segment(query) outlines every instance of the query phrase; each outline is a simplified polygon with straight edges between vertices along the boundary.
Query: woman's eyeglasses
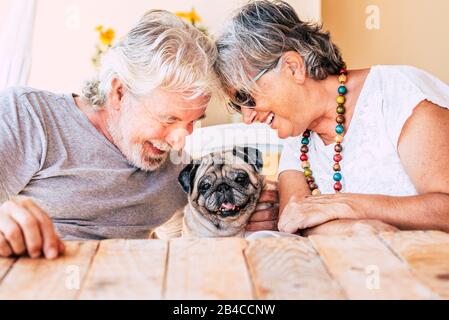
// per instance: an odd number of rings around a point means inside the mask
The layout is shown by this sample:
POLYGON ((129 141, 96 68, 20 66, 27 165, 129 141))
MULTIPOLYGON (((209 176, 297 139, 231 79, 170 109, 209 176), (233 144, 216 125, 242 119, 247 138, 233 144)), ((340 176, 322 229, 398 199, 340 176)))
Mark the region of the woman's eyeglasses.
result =
MULTIPOLYGON (((241 109, 242 107, 249 108, 254 108, 256 105, 255 99, 248 93, 244 91, 237 91, 234 97, 235 102, 231 100, 228 104, 230 108, 231 108, 235 111, 241 113, 241 109)), ((257 81, 266 73, 278 65, 279 60, 277 60, 277 61, 267 68, 263 69, 259 73, 251 80, 255 82, 257 81)))

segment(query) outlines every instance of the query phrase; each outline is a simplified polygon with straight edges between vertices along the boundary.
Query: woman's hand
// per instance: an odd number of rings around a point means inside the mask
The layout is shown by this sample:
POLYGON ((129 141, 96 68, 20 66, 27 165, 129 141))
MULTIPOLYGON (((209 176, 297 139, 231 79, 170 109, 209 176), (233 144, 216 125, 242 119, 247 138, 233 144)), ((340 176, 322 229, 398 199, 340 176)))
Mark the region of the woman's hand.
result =
POLYGON ((261 194, 258 205, 255 212, 252 215, 246 228, 247 231, 277 230, 279 214, 279 200, 277 183, 275 182, 268 181, 264 189, 261 194))
POLYGON ((0 257, 18 256, 23 254, 27 254, 33 258, 37 258, 44 254, 47 259, 53 259, 64 252, 64 245, 56 234, 51 220, 45 212, 29 198, 23 197, 16 197, 0 205, 0 257))
POLYGON ((365 213, 361 212, 360 208, 356 209, 352 200, 360 195, 345 194, 341 193, 340 194, 315 196, 308 196, 300 201, 293 196, 284 209, 280 217, 278 227, 280 232, 295 233, 299 230, 303 230, 315 227, 330 221, 338 219, 365 219, 365 213))
POLYGON ((351 236, 358 236, 373 235, 377 234, 381 232, 395 232, 400 230, 393 226, 378 220, 369 219, 367 220, 340 219, 338 220, 334 220, 312 228, 307 229, 301 232, 301 236, 324 235, 351 236))

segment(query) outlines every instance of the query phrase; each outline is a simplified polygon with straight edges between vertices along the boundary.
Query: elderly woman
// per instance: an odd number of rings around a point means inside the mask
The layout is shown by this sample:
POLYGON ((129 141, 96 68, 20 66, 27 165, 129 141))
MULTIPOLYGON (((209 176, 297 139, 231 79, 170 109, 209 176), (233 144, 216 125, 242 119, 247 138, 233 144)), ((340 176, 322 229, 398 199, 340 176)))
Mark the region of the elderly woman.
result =
POLYGON ((319 26, 301 21, 291 6, 283 1, 254 1, 241 8, 227 26, 217 42, 219 54, 215 67, 224 86, 232 107, 242 113, 246 124, 261 121, 277 131, 280 138, 288 138, 281 157, 279 174, 280 209, 279 230, 290 233, 333 233, 338 231, 355 230, 354 226, 367 226, 370 231, 397 229, 436 229, 449 231, 449 109, 449 86, 424 71, 409 66, 376 66, 361 70, 347 70, 339 49, 319 26))

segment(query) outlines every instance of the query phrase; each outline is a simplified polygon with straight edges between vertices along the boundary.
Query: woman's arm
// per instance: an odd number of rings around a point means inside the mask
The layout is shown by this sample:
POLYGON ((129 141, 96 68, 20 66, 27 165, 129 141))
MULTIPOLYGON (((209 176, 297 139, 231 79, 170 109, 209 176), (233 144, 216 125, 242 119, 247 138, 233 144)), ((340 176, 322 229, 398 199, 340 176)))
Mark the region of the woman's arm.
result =
POLYGON ((297 201, 302 201, 305 197, 310 195, 311 193, 307 184, 306 179, 303 173, 299 171, 289 170, 282 172, 279 176, 279 211, 281 215, 288 202, 293 198, 297 201))
POLYGON ((404 126, 398 144, 398 151, 405 169, 420 195, 407 197, 398 197, 375 195, 347 194, 327 195, 307 198, 300 202, 290 202, 284 210, 279 223, 279 230, 286 232, 295 232, 299 229, 305 229, 338 219, 377 219, 403 229, 435 229, 449 232, 449 110, 442 108, 427 101, 423 101, 415 109, 412 115, 404 126))

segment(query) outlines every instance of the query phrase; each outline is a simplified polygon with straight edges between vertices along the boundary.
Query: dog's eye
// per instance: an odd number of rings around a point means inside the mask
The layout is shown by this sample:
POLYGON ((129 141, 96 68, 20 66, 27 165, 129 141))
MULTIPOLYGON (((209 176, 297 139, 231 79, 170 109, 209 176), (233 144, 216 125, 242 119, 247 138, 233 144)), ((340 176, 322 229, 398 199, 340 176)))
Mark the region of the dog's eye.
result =
POLYGON ((204 183, 202 183, 199 187, 199 192, 203 193, 207 191, 207 190, 211 188, 211 184, 206 182, 204 183))
POLYGON ((238 174, 234 181, 240 184, 244 184, 248 183, 249 178, 248 175, 244 174, 238 174))

